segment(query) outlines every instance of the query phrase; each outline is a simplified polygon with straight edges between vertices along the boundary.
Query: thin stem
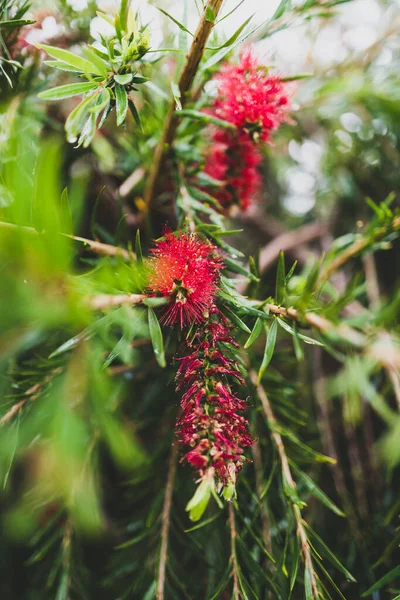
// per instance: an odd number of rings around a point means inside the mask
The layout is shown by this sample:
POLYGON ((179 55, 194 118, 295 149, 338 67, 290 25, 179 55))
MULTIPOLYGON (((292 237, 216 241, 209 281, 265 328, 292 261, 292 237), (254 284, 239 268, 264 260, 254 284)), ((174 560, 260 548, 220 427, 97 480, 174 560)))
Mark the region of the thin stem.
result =
MULTIPOLYGON (((215 20, 224 0, 208 0, 193 38, 192 44, 188 54, 182 71, 178 83, 180 91, 182 106, 186 103, 187 97, 192 85, 209 36, 215 24, 207 19, 208 14, 213 14, 215 20)), ((177 126, 175 100, 173 100, 170 105, 165 120, 164 128, 158 144, 156 148, 153 162, 144 196, 145 205, 148 209, 154 200, 157 189, 158 181, 164 161, 165 155, 169 151, 175 137, 177 126)))
POLYGON ((164 600, 164 596, 166 572, 166 567, 168 551, 169 534, 171 515, 171 509, 174 483, 178 453, 178 445, 175 441, 172 445, 169 463, 167 481, 163 508, 162 519, 161 540, 160 559, 158 572, 157 589, 156 596, 157 600, 164 600))
POLYGON ((42 389, 45 385, 51 381, 58 375, 62 373, 63 369, 62 367, 57 367, 59 368, 54 369, 52 373, 45 377, 43 381, 35 384, 28 389, 26 393, 24 398, 12 406, 3 416, 0 420, 0 427, 6 424, 16 416, 28 402, 37 399, 40 395, 42 389))
POLYGON ((91 309, 96 310, 103 310, 111 307, 125 305, 133 305, 140 304, 148 297, 144 294, 129 294, 115 295, 105 294, 92 297, 87 300, 87 304, 91 309))
MULTIPOLYGON (((84 244, 84 249, 99 255, 106 256, 118 256, 126 260, 131 261, 137 259, 134 253, 125 249, 85 238, 68 234, 60 234, 72 240, 84 244)), ((22 232, 31 235, 39 236, 45 234, 45 232, 40 232, 31 227, 21 226, 6 222, 0 220, 0 227, 22 232)))
POLYGON ((237 533, 235 524, 234 507, 230 501, 228 509, 229 515, 229 522, 231 537, 231 553, 230 560, 232 564, 233 587, 232 596, 232 600, 239 600, 240 596, 239 589, 239 579, 237 570, 236 549, 236 541, 237 533))
MULTIPOLYGON (((292 476, 282 438, 277 429, 278 425, 267 395, 263 387, 258 384, 258 377, 254 370, 250 370, 250 379, 255 387, 263 408, 271 434, 271 438, 278 452, 282 470, 282 474, 288 485, 295 489, 297 488, 292 476)), ((297 529, 297 534, 299 538, 305 566, 308 571, 310 576, 313 599, 318 600, 319 596, 317 584, 317 577, 314 568, 309 544, 300 509, 297 505, 292 503, 293 510, 297 529)))

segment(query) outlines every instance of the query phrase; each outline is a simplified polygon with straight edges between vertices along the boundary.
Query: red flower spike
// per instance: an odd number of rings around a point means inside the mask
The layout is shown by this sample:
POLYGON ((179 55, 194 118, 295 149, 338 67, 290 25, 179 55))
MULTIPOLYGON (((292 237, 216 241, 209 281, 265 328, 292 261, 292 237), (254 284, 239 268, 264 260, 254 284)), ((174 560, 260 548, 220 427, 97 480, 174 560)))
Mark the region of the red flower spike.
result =
MULTIPOLYGON (((222 268, 222 261, 218 253, 218 248, 194 233, 180 232, 177 236, 169 231, 162 241, 157 242, 156 246, 152 251, 152 255, 150 268, 149 289, 153 292, 170 299, 163 320, 166 325, 179 324, 181 328, 192 323, 200 323, 206 319, 209 311, 213 305, 219 273, 222 268)), ((189 370, 196 371, 198 365, 194 364, 188 366, 189 370)))
POLYGON ((191 448, 183 458, 198 471, 202 480, 212 472, 216 476, 218 483, 226 489, 234 487, 236 476, 246 459, 243 454, 245 447, 251 446, 254 441, 249 433, 247 420, 237 412, 246 409, 246 404, 234 394, 232 387, 237 383, 244 383, 237 363, 228 345, 236 346, 230 334, 229 322, 214 305, 210 311, 210 317, 198 330, 191 345, 191 353, 180 359, 180 366, 176 376, 177 390, 185 389, 181 402, 182 413, 177 423, 177 435, 180 443, 191 448))
POLYGON ((278 76, 269 75, 267 69, 258 63, 250 49, 241 54, 240 64, 234 65, 226 64, 216 78, 219 84, 217 96, 209 113, 236 126, 236 131, 213 129, 211 149, 204 168, 206 173, 223 184, 217 191, 215 196, 224 211, 234 206, 239 206, 241 210, 246 210, 259 192, 261 185, 261 177, 258 168, 262 160, 257 141, 269 142, 271 132, 277 129, 282 122, 286 121, 289 103, 284 84, 278 76))

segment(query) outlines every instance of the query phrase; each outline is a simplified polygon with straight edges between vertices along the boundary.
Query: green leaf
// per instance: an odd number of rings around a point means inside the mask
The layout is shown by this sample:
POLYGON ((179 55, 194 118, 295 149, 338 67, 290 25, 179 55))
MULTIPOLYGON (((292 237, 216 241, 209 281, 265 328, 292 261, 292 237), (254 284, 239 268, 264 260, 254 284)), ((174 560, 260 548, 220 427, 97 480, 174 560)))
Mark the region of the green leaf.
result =
POLYGON ((313 596, 312 583, 312 578, 308 565, 305 566, 304 576, 305 598, 305 600, 314 600, 313 596))
POLYGON ((385 585, 389 583, 398 577, 400 577, 400 565, 394 568, 377 581, 377 582, 361 595, 365 597, 371 594, 380 589, 385 585))
POLYGON ((125 121, 128 108, 128 100, 127 93, 124 87, 117 83, 115 87, 116 101, 117 125, 121 125, 125 121))
POLYGON ((152 308, 148 307, 148 319, 150 334, 151 339, 155 356, 157 361, 161 368, 166 368, 166 362, 164 350, 163 338, 161 328, 158 320, 152 308))
POLYGON ((81 101, 69 115, 65 124, 65 129, 67 134, 67 138, 69 142, 74 142, 78 136, 84 126, 88 114, 88 110, 91 105, 95 103, 96 98, 92 95, 81 101))
POLYGON ((128 74, 118 74, 114 75, 114 80, 121 85, 125 86, 126 85, 132 82, 133 78, 133 75, 130 73, 126 73, 128 74))
POLYGON ((181 23, 166 11, 163 9, 159 7, 155 7, 171 20, 183 31, 187 33, 193 37, 193 34, 181 23))
POLYGON ((271 20, 273 21, 281 17, 286 12, 291 9, 291 0, 281 0, 281 1, 276 10, 271 20))
POLYGON ((80 71, 75 67, 73 67, 64 62, 56 60, 47 60, 43 62, 50 67, 56 68, 62 71, 72 72, 76 73, 80 71))
MULTIPOLYGON (((341 571, 349 582, 355 583, 356 579, 352 575, 344 566, 328 547, 325 543, 307 523, 303 524, 314 539, 317 544, 318 548, 322 555, 324 555, 327 560, 340 571, 341 571)), ((399 575, 400 573, 400 566, 399 568, 399 575)))
POLYGON ((221 513, 216 513, 216 514, 209 518, 188 529, 184 530, 185 534, 199 529, 209 524, 219 518, 221 513))
POLYGON ((80 72, 87 73, 92 73, 98 75, 102 75, 97 66, 94 65, 90 62, 84 58, 70 52, 66 50, 46 45, 40 44, 35 44, 36 47, 45 51, 54 58, 70 65, 77 68, 80 72))
POLYGON ((194 495, 188 503, 185 510, 189 513, 189 518, 194 522, 199 521, 207 507, 208 503, 210 499, 214 483, 213 479, 206 477, 202 481, 197 488, 194 495))
MULTIPOLYGON (((297 336, 298 338, 303 340, 305 343, 319 346, 324 347, 324 344, 314 339, 297 332, 297 336)), ((296 334, 293 328, 287 323, 282 319, 279 317, 277 317, 277 320, 280 326, 289 333, 291 334, 289 335, 295 336, 296 334)))
POLYGON ((281 251, 279 255, 277 270, 276 283, 276 291, 275 295, 276 301, 278 305, 282 304, 285 295, 286 285, 285 270, 285 266, 284 253, 281 251))
POLYGON ((266 343, 262 363, 258 375, 258 384, 260 383, 265 372, 272 358, 275 346, 277 335, 277 323, 275 318, 272 323, 269 331, 267 335, 266 343))
POLYGON ((197 120, 206 124, 213 124, 224 128, 233 129, 237 128, 231 123, 208 114, 200 111, 189 109, 184 109, 179 112, 179 116, 185 116, 197 120))
POLYGON ((245 349, 247 349, 257 340, 263 329, 263 321, 259 318, 257 318, 257 319, 254 326, 250 336, 249 337, 244 346, 245 349))
POLYGON ((91 48, 91 47, 87 46, 83 48, 83 52, 87 59, 93 66, 97 71, 97 72, 105 78, 107 78, 109 69, 102 58, 91 48))
POLYGON ((139 266, 143 266, 143 258, 141 245, 140 236, 140 231, 141 230, 137 229, 135 240, 135 250, 137 263, 139 266))
POLYGON ((216 48, 213 48, 213 50, 220 50, 226 48, 228 48, 234 44, 242 32, 252 19, 255 15, 252 15, 243 23, 240 26, 228 40, 222 45, 216 48))
POLYGON ((228 257, 224 257, 224 262, 226 266, 226 268, 233 272, 246 276, 249 279, 253 281, 260 282, 259 278, 256 277, 249 271, 239 263, 232 259, 228 257))
POLYGON ((83 94, 98 87, 98 84, 95 82, 83 82, 81 83, 68 84, 49 89, 38 94, 40 98, 48 100, 57 100, 61 99, 75 96, 83 94))
POLYGON ((298 74, 285 77, 282 77, 280 81, 287 82, 295 81, 312 77, 314 75, 311 73, 301 73, 303 74, 298 74))
POLYGON ((341 517, 346 517, 345 513, 338 508, 333 502, 315 483, 307 474, 303 472, 292 462, 292 469, 297 473, 299 481, 301 481, 307 489, 313 496, 319 500, 329 509, 336 514, 341 517))
POLYGON ((249 334, 251 334, 251 330, 248 327, 240 318, 236 313, 227 307, 226 306, 224 310, 225 310, 228 316, 240 329, 249 334))
POLYGON ((33 20, 14 19, 16 20, 9 20, 1 21, 0 23, 0 27, 9 28, 23 27, 23 26, 31 24, 33 24, 36 22, 33 20))
POLYGON ((139 113, 131 97, 129 95, 128 98, 128 105, 131 113, 135 121, 137 126, 141 129, 142 129, 142 125, 139 113))

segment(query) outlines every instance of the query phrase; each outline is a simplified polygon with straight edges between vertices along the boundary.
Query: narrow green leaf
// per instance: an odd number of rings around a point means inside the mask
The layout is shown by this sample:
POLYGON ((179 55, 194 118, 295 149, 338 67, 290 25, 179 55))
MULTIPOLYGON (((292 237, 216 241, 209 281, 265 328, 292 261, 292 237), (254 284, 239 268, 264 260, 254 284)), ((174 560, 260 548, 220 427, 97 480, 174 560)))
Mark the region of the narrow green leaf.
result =
POLYGON ((258 377, 258 384, 260 383, 265 372, 272 358, 275 346, 277 335, 277 323, 275 319, 274 319, 271 325, 269 332, 266 330, 267 336, 264 354, 261 366, 259 370, 258 377))
POLYGON ((249 271, 239 263, 232 259, 228 257, 224 257, 224 262, 227 268, 231 271, 245 276, 249 279, 253 281, 259 282, 259 278, 256 277, 249 271))
POLYGON ((263 321, 259 318, 257 318, 256 322, 250 335, 244 346, 245 349, 247 349, 257 340, 263 329, 263 321))
POLYGON ((284 299, 286 286, 285 270, 285 266, 284 253, 281 251, 279 255, 277 270, 276 283, 276 291, 275 295, 276 301, 278 305, 282 303, 284 299))
POLYGON ((319 500, 328 508, 337 515, 341 517, 347 517, 333 502, 316 484, 307 474, 303 472, 293 463, 292 466, 293 470, 297 473, 299 481, 301 481, 311 494, 319 500))
POLYGON ((117 83, 115 87, 116 101, 117 126, 121 125, 125 121, 128 108, 128 100, 127 93, 124 87, 117 83))
POLYGON ((380 589, 385 585, 389 583, 398 577, 400 577, 400 566, 396 566, 396 567, 386 574, 381 578, 372 586, 368 590, 362 594, 362 597, 365 597, 371 594, 380 589))
POLYGON ((61 99, 75 96, 83 94, 98 87, 98 84, 95 82, 84 82, 78 83, 68 84, 49 89, 38 94, 40 98, 48 100, 57 100, 61 99))
POLYGON ((131 113, 135 121, 137 126, 141 129, 142 129, 142 125, 139 113, 131 97, 129 95, 128 98, 128 105, 131 113))
POLYGON ((251 330, 249 328, 240 318, 235 312, 227 307, 226 306, 224 310, 225 310, 228 316, 240 329, 249 334, 251 334, 251 330))
POLYGON ((140 231, 138 228, 136 233, 135 240, 135 250, 137 263, 139 266, 143 266, 143 258, 141 245, 140 236, 140 231))
POLYGON ((271 20, 273 21, 281 17, 286 12, 291 9, 291 0, 281 0, 281 1, 276 10, 271 20))
MULTIPOLYGON (((349 582, 355 583, 357 581, 333 553, 326 544, 306 522, 304 525, 316 543, 321 554, 324 555, 327 560, 340 571, 341 571, 349 582)), ((400 574, 400 566, 399 568, 398 574, 400 574)), ((370 594, 373 588, 369 592, 370 594)))
POLYGON ((213 48, 213 50, 220 50, 226 48, 228 48, 234 44, 242 32, 252 19, 255 15, 252 15, 243 23, 240 26, 228 40, 222 45, 216 48, 213 48))
POLYGON ((93 66, 99 74, 106 78, 108 74, 108 68, 104 61, 90 46, 83 47, 83 52, 87 59, 93 66))
POLYGON ((206 526, 220 517, 221 513, 216 513, 216 514, 209 518, 188 529, 184 530, 185 533, 188 533, 204 527, 205 526, 206 526))
POLYGON ((11 28, 22 27, 30 24, 34 24, 36 22, 33 20, 14 19, 16 20, 5 20, 0 22, 0 28, 2 27, 7 28, 11 28))
POLYGON ((159 7, 155 7, 171 20, 183 31, 187 33, 193 37, 193 34, 181 23, 166 11, 163 9, 159 7))
POLYGON ((214 124, 221 127, 231 129, 236 129, 236 127, 231 123, 208 114, 200 111, 189 109, 184 109, 179 112, 179 116, 185 116, 202 122, 208 124, 214 124))
POLYGON ((64 62, 56 60, 48 60, 44 61, 44 63, 49 66, 63 71, 72 72, 76 73, 80 71, 75 67, 71 66, 64 62))
POLYGON ((166 362, 164 350, 163 338, 161 328, 158 320, 152 308, 148 307, 148 319, 150 334, 151 339, 155 356, 157 361, 161 368, 166 368, 166 362))
POLYGON ((90 62, 84 58, 63 49, 41 44, 35 44, 36 47, 43 50, 48 54, 54 58, 75 67, 80 71, 84 73, 90 73, 98 75, 102 75, 98 68, 90 62))
MULTIPOLYGON (((297 332, 297 334, 298 338, 303 340, 304 342, 308 344, 315 345, 323 347, 324 345, 323 343, 297 332)), ((280 326, 289 333, 293 336, 295 335, 295 332, 292 326, 291 326, 282 319, 279 317, 277 317, 277 320, 280 326)))
POLYGON ((313 598, 312 583, 312 578, 308 565, 305 566, 304 577, 305 597, 306 600, 314 600, 313 598))

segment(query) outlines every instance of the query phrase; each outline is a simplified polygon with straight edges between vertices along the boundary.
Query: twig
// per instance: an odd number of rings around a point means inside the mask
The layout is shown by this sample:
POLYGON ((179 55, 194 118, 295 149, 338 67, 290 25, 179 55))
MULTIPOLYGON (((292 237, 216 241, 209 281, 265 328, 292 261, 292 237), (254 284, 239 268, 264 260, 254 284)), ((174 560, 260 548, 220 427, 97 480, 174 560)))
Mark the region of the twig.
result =
MULTIPOLYGON (((181 98, 182 106, 186 101, 187 95, 193 83, 208 38, 214 26, 214 21, 207 20, 208 15, 212 14, 216 18, 224 0, 208 0, 203 12, 199 25, 194 35, 191 47, 188 54, 178 82, 181 98)), ((156 148, 153 162, 144 196, 144 202, 147 209, 152 205, 157 188, 158 180, 161 170, 166 152, 168 152, 173 142, 177 127, 175 100, 173 100, 170 105, 165 121, 163 132, 156 148)))
POLYGON ((344 265, 350 259, 359 254, 369 246, 372 241, 376 242, 386 235, 391 230, 395 231, 400 229, 400 217, 394 218, 390 228, 386 227, 381 227, 375 231, 372 237, 364 237, 357 240, 352 244, 341 254, 334 259, 321 273, 316 283, 316 287, 331 276, 336 271, 344 265))
MULTIPOLYGON (((118 256, 126 260, 131 261, 137 259, 134 253, 125 249, 115 246, 88 239, 78 236, 67 234, 60 234, 72 240, 84 244, 85 249, 99 255, 106 256, 118 256)), ((31 227, 21 226, 6 222, 0 220, 0 227, 6 228, 11 230, 20 231, 27 234, 34 235, 42 235, 46 232, 40 232, 31 227)))
POLYGON ((133 305, 143 303, 141 302, 148 297, 144 294, 125 294, 117 295, 106 294, 102 295, 94 296, 87 300, 87 303, 90 308, 94 310, 103 310, 114 306, 129 305, 133 305))
MULTIPOLYGON (((266 416, 271 435, 272 440, 277 450, 281 465, 283 476, 288 484, 294 489, 296 489, 296 485, 293 479, 281 435, 278 432, 277 422, 267 395, 263 387, 258 384, 258 377, 254 370, 250 370, 250 378, 256 389, 258 397, 261 401, 264 412, 266 416)), ((296 504, 292 504, 295 519, 297 528, 297 534, 299 538, 305 566, 310 576, 313 600, 318 600, 319 598, 316 575, 314 569, 310 548, 300 509, 296 504)))
POLYGON ((290 231, 287 231, 279 235, 262 249, 260 255, 260 263, 259 267, 262 274, 278 259, 280 251, 286 252, 320 237, 326 234, 327 226, 320 223, 311 223, 290 231))
POLYGON ((0 426, 4 425, 10 421, 14 416, 18 414, 27 403, 36 399, 40 396, 41 389, 48 383, 58 375, 62 373, 63 369, 62 367, 58 367, 52 371, 52 373, 45 377, 43 381, 39 383, 39 382, 31 386, 27 391, 24 398, 12 406, 3 416, 0 420, 0 426))
POLYGON ((229 512, 229 521, 231 537, 231 553, 230 560, 232 564, 233 586, 232 596, 232 600, 239 600, 239 584, 237 568, 236 555, 236 541, 237 533, 235 523, 234 509, 232 504, 230 501, 228 510, 229 512))
POLYGON ((157 600, 164 600, 164 595, 166 568, 168 548, 170 521, 170 516, 172 501, 174 483, 178 453, 178 446, 176 442, 173 442, 169 462, 168 473, 164 501, 162 517, 161 543, 159 569, 158 572, 157 589, 156 596, 157 600))
POLYGON ((257 439, 252 446, 252 451, 255 470, 256 488, 257 494, 261 502, 260 511, 262 527, 262 535, 265 546, 270 554, 272 550, 271 542, 270 525, 269 519, 265 503, 261 499, 263 488, 263 481, 262 462, 260 444, 257 439))
POLYGON ((118 193, 120 197, 124 198, 129 195, 132 190, 143 178, 145 174, 145 170, 140 167, 134 170, 129 177, 123 182, 119 188, 118 193))

